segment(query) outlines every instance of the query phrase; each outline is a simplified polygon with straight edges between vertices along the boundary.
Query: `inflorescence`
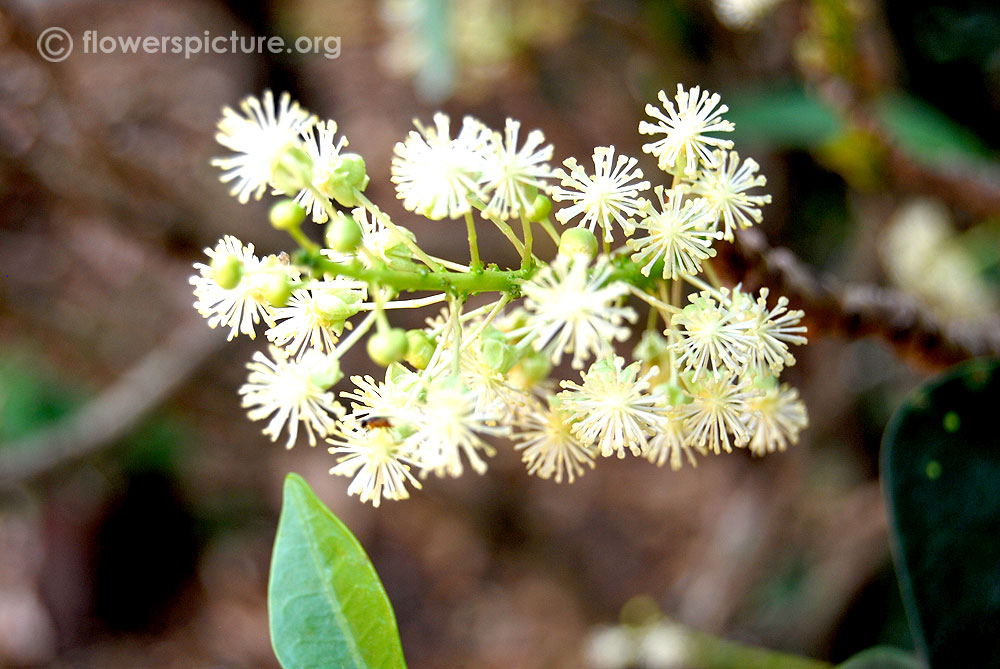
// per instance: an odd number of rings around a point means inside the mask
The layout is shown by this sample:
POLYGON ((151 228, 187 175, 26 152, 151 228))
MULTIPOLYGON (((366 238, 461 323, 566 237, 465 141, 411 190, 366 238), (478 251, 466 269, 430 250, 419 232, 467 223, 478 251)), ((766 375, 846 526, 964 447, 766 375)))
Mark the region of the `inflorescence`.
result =
POLYGON ((292 448, 303 429, 311 446, 324 439, 337 460, 330 473, 353 478, 348 491, 377 506, 382 499, 403 499, 429 475, 460 477, 467 466, 482 474, 495 450, 490 437, 508 437, 533 475, 571 483, 602 457, 633 455, 676 470, 697 456, 748 448, 756 456, 788 448, 808 422, 798 391, 778 380, 783 368, 796 362, 789 347, 806 343, 801 311, 788 309, 788 299, 721 285, 710 264, 717 243, 758 222, 769 195, 752 192, 766 184, 754 159, 742 160, 723 135, 734 130, 718 94, 678 85, 674 99, 661 91, 638 130, 653 140, 643 146, 672 182, 653 186, 632 157, 616 153, 615 146, 595 147, 591 162, 569 158, 552 168, 553 149, 539 129, 522 134, 520 122, 508 119, 501 133, 468 116, 456 127, 440 112, 428 126, 420 123, 395 148, 390 177, 406 211, 466 229, 469 263, 434 257, 421 248, 413 232, 395 222, 364 195, 369 179, 362 156, 349 152, 334 120, 320 121, 285 95, 246 98, 238 111, 225 108, 216 139, 233 154, 213 161, 241 203, 270 192, 280 197, 269 213, 272 226, 287 231, 300 247, 293 253, 258 257, 252 245, 226 235, 194 269, 195 306, 212 327, 228 328, 230 339, 263 331, 271 346, 253 356, 247 381, 239 392, 250 419, 265 421, 264 434, 292 448), (521 257, 520 267, 502 269, 480 257, 475 228, 483 222, 497 227, 521 257), (369 357, 385 369, 384 377, 351 376, 352 389, 335 394, 343 354, 364 339, 369 357), (429 308, 426 328, 407 330, 391 325, 392 310, 429 308), (558 256, 546 263, 533 253, 535 232, 558 242, 558 256), (306 217, 325 226, 323 245, 313 242, 301 230, 306 217), (471 295, 488 295, 486 303, 468 308, 471 295), (628 359, 616 348, 638 339, 628 359), (557 380, 561 364, 575 370, 557 380))

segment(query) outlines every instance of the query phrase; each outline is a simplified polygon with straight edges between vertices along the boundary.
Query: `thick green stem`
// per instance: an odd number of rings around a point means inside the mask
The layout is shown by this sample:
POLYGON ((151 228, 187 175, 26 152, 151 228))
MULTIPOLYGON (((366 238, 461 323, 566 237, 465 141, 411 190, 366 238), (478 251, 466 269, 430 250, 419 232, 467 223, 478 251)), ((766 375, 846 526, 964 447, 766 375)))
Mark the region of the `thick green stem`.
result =
POLYGON ((395 270, 384 266, 365 267, 357 263, 339 263, 318 255, 314 255, 306 259, 307 264, 322 272, 352 278, 372 284, 389 287, 397 291, 448 291, 465 295, 470 295, 485 292, 499 292, 513 294, 519 293, 518 281, 530 277, 534 270, 487 270, 477 273, 456 272, 444 269, 433 271, 424 270, 416 271, 395 270))
POLYGON ((560 240, 560 236, 549 219, 546 218, 539 222, 539 223, 550 237, 555 244, 558 245, 560 240))

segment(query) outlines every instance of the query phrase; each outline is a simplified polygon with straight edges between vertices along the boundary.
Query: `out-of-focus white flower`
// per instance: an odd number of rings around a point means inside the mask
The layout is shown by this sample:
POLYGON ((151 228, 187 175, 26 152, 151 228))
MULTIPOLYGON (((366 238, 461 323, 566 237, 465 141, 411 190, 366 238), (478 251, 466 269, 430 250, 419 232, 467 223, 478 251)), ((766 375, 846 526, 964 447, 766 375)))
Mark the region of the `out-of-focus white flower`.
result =
POLYGON ((510 429, 506 426, 498 426, 501 416, 477 410, 477 397, 455 378, 445 378, 429 381, 423 401, 406 412, 406 416, 414 431, 408 439, 425 473, 432 471, 439 476, 459 477, 463 472, 463 454, 476 473, 483 474, 487 468, 483 455, 490 456, 495 455, 495 449, 483 440, 480 435, 506 435, 510 429))
POLYGON ((662 278, 676 279, 683 275, 697 275, 701 270, 701 262, 707 258, 715 256, 716 252, 712 247, 712 242, 720 236, 713 228, 713 221, 708 204, 703 198, 684 201, 684 192, 678 189, 664 190, 662 186, 657 186, 654 191, 660 203, 660 211, 656 210, 651 203, 647 202, 643 217, 635 226, 648 232, 645 237, 627 239, 627 245, 635 251, 630 258, 637 263, 645 263, 640 271, 648 277, 656 261, 663 261, 662 278))
POLYGON ((388 366, 383 381, 377 381, 370 376, 353 376, 349 378, 355 386, 354 391, 345 391, 340 394, 342 398, 350 401, 351 415, 361 423, 377 419, 384 419, 397 422, 405 421, 406 411, 417 403, 420 397, 420 376, 398 364, 388 366))
POLYGON ((520 122, 507 118, 503 135, 494 132, 486 158, 483 180, 483 192, 490 198, 482 214, 497 217, 503 220, 520 217, 531 207, 538 192, 547 192, 550 188, 546 180, 554 176, 554 169, 546 162, 552 159, 553 149, 551 144, 543 145, 545 140, 543 132, 537 129, 529 132, 522 147, 517 147, 520 122))
POLYGON ((582 214, 578 227, 586 227, 593 232, 598 225, 604 230, 604 239, 608 242, 612 241, 612 222, 617 222, 627 237, 634 232, 634 222, 630 217, 637 215, 645 202, 638 194, 650 188, 649 181, 639 181, 644 177, 641 169, 636 168, 637 159, 620 154, 616 162, 614 146, 595 148, 593 156, 596 171, 594 176, 589 175, 573 156, 562 163, 569 171, 557 170, 555 175, 561 177, 561 186, 552 190, 552 201, 561 202, 568 201, 573 203, 557 211, 555 215, 558 221, 565 224, 582 214))
POLYGON ((655 367, 639 379, 640 363, 636 362, 623 368, 624 359, 618 356, 599 359, 582 375, 583 383, 579 385, 564 379, 560 384, 565 390, 558 395, 572 422, 573 432, 585 446, 598 448, 604 458, 615 454, 624 459, 626 447, 637 457, 647 448, 649 438, 663 427, 665 410, 659 391, 649 392, 649 379, 658 371, 655 367))
POLYGON ((251 196, 260 200, 272 178, 272 167, 276 159, 291 145, 299 145, 301 135, 316 121, 315 117, 291 100, 287 92, 281 95, 277 110, 272 92, 266 90, 261 101, 253 96, 246 97, 240 104, 242 115, 229 107, 223 108, 223 116, 218 125, 217 141, 237 154, 229 157, 212 159, 212 164, 224 170, 220 180, 225 183, 235 181, 231 193, 242 203, 246 203, 251 196))
POLYGON ((692 192, 704 198, 707 202, 714 222, 711 228, 714 232, 722 223, 722 238, 730 241, 734 240, 734 230, 746 228, 762 221, 761 206, 771 202, 770 194, 750 195, 745 192, 752 188, 766 186, 766 177, 758 174, 759 164, 751 158, 747 158, 740 166, 738 153, 734 151, 724 153, 716 167, 707 169, 699 173, 692 186, 692 192))
POLYGON ((354 419, 349 419, 340 425, 334 437, 328 440, 332 445, 329 449, 330 453, 338 456, 338 464, 330 469, 330 474, 354 477, 348 489, 348 495, 358 494, 362 502, 371 502, 374 507, 378 507, 382 499, 399 500, 409 498, 406 483, 420 490, 421 485, 411 472, 411 466, 419 466, 414 460, 406 441, 400 439, 393 429, 385 427, 372 428, 364 426, 354 419))
POLYGON ((416 120, 417 131, 410 131, 405 141, 396 144, 391 168, 392 180, 396 185, 397 196, 402 200, 405 208, 433 220, 461 217, 472 209, 471 200, 482 200, 481 184, 486 166, 486 153, 490 135, 489 129, 476 119, 465 117, 461 130, 455 138, 451 138, 449 117, 441 112, 433 116, 434 126, 426 127, 416 120))
POLYGON ((728 111, 728 107, 720 103, 721 97, 696 86, 687 91, 678 83, 676 97, 677 108, 662 89, 658 94, 663 110, 649 103, 644 111, 658 122, 641 121, 639 125, 640 134, 664 136, 656 141, 643 145, 643 151, 653 155, 658 159, 660 169, 671 174, 680 166, 683 174, 693 176, 700 167, 709 168, 718 164, 720 157, 714 149, 731 149, 734 142, 711 136, 707 133, 733 131, 734 127, 732 123, 723 119, 722 115, 728 111), (683 155, 683 166, 677 161, 683 155))
POLYGON ((704 454, 705 450, 692 443, 681 411, 676 407, 671 407, 664 413, 664 419, 656 433, 650 438, 644 455, 648 461, 661 467, 669 461, 672 470, 677 471, 682 467, 682 454, 692 466, 698 466, 691 448, 699 450, 704 454))
POLYGON ((330 434, 335 424, 335 417, 343 414, 343 409, 327 389, 337 379, 329 376, 326 355, 306 356, 300 361, 293 360, 281 348, 270 346, 271 359, 260 351, 256 352, 247 367, 250 371, 246 382, 238 391, 243 397, 242 406, 249 409, 248 416, 251 420, 270 419, 263 432, 275 442, 283 430, 288 429, 287 449, 295 444, 300 423, 306 428, 310 445, 315 446, 317 433, 321 438, 330 434))
POLYGON ((254 255, 254 244, 244 245, 235 236, 227 235, 213 248, 206 248, 205 252, 210 260, 209 264, 195 263, 194 268, 199 272, 189 280, 194 287, 195 309, 207 319, 211 328, 221 327, 231 328, 227 339, 231 340, 239 334, 246 334, 252 339, 256 337, 255 326, 263 320, 269 327, 274 325, 274 311, 262 294, 260 278, 263 266, 262 261, 254 255), (222 288, 213 276, 213 264, 232 258, 238 267, 239 276, 233 288, 222 288))
MULTIPOLYGON (((328 120, 319 122, 303 131, 304 148, 313 161, 313 183, 317 190, 328 199, 333 199, 333 193, 326 190, 325 185, 331 175, 333 169, 338 165, 340 153, 349 143, 342 135, 338 141, 336 137, 338 127, 335 121, 328 120)), ((323 202, 317 199, 312 191, 303 188, 293 199, 309 213, 316 224, 328 221, 328 214, 323 202)))
POLYGON ((636 316, 633 308, 617 306, 618 300, 629 292, 627 285, 616 281, 608 282, 612 269, 606 258, 602 256, 591 270, 586 256, 558 256, 551 264, 543 268, 522 285, 527 315, 526 324, 510 333, 511 337, 531 337, 535 350, 546 350, 554 364, 560 364, 564 352, 573 352, 573 368, 583 368, 583 361, 592 355, 598 356, 610 352, 612 341, 627 339, 630 329, 622 325, 623 321, 635 322, 636 316))
POLYGON ((586 467, 594 468, 594 461, 592 452, 584 447, 573 433, 568 414, 561 407, 558 398, 550 397, 546 408, 539 402, 533 402, 523 414, 518 431, 514 435, 514 439, 520 442, 514 448, 522 452, 522 460, 527 466, 528 473, 544 479, 553 478, 558 485, 565 477, 568 483, 573 483, 577 476, 583 476, 586 467))
POLYGON ((713 8, 719 20, 730 29, 748 29, 754 25, 781 0, 712 0, 713 8))
POLYGON ((749 443, 749 449, 755 455, 759 456, 778 451, 784 451, 790 443, 797 442, 800 431, 808 426, 808 417, 804 403, 799 398, 798 391, 787 384, 779 385, 775 382, 773 386, 750 400, 750 408, 753 413, 753 419, 748 428, 753 435, 749 443))

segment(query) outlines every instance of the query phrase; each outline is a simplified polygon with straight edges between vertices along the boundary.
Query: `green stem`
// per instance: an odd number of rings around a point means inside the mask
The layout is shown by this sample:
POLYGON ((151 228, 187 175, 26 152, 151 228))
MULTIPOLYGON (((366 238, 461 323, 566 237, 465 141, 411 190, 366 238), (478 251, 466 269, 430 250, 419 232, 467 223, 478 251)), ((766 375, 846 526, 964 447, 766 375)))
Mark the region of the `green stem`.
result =
POLYGON ((677 630, 683 639, 685 660, 684 665, 704 669, 832 669, 833 665, 822 661, 721 639, 712 635, 685 629, 677 625, 677 630))
POLYGON ((550 237, 557 246, 560 240, 560 236, 551 222, 548 218, 538 222, 550 237))
POLYGON ((470 251, 470 269, 475 272, 482 270, 482 264, 480 257, 477 240, 477 236, 474 219, 471 211, 465 213, 465 217, 470 251))
POLYGON ((533 265, 532 251, 533 239, 533 235, 531 227, 531 222, 526 218, 521 217, 524 242, 524 248, 521 268, 526 269, 533 265))
POLYGON ((704 270, 707 277, 716 290, 723 288, 721 282, 715 270, 708 259, 705 259, 702 264, 704 270))
POLYGON ((411 238, 402 231, 391 221, 390 217, 379 209, 365 196, 361 192, 356 190, 355 193, 357 199, 368 212, 375 218, 381 221, 383 225, 393 231, 396 235, 409 249, 415 256, 431 269, 435 271, 442 269, 440 264, 431 259, 411 238))
POLYGON ((317 254, 306 259, 306 263, 321 272, 334 274, 363 281, 372 284, 390 287, 397 291, 448 291, 468 295, 485 292, 498 292, 514 294, 519 291, 518 281, 530 277, 535 269, 519 270, 485 270, 479 273, 470 273, 458 272, 443 269, 436 271, 407 271, 390 269, 384 266, 364 267, 357 263, 338 263, 317 254))
POLYGON ((289 234, 301 248, 311 254, 319 251, 320 247, 314 242, 309 239, 302 231, 300 226, 297 225, 286 230, 289 234))
POLYGON ((452 370, 453 374, 456 378, 460 375, 461 365, 461 356, 462 328, 459 316, 460 312, 460 307, 458 297, 453 297, 451 301, 451 325, 453 332, 453 348, 454 352, 452 362, 452 370))

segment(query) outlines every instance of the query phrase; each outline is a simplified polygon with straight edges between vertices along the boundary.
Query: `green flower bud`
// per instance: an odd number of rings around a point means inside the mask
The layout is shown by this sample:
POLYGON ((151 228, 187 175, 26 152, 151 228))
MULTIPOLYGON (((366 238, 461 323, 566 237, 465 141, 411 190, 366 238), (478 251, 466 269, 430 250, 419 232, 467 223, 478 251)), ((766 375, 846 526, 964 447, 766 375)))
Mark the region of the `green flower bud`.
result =
POLYGON ((289 194, 294 194, 311 185, 313 173, 313 160, 302 147, 294 143, 290 143, 275 156, 271 166, 271 183, 278 191, 289 194))
POLYGON ((427 367, 436 348, 435 343, 425 331, 417 329, 406 332, 407 344, 407 352, 404 360, 416 369, 422 370, 427 367))
POLYGON ((273 307, 281 307, 286 305, 290 296, 293 291, 293 286, 289 276, 284 271, 265 271, 262 275, 257 278, 257 284, 262 297, 273 307))
MULTIPOLYGON (((358 311, 355 301, 347 301, 337 294, 321 292, 315 296, 316 308, 324 321, 339 336, 343 331, 347 319, 355 315, 358 311)), ((345 297, 350 298, 350 295, 345 293, 345 297)))
POLYGON ((551 370, 551 364, 548 357, 541 353, 532 351, 523 357, 509 372, 509 376, 516 385, 522 388, 530 388, 547 378, 551 370))
POLYGON ((375 363, 385 367, 404 358, 407 353, 408 345, 406 331, 400 328, 389 328, 370 337, 365 346, 370 357, 375 363))
POLYGON ((498 338, 488 337, 480 340, 480 350, 484 361, 490 369, 505 375, 517 360, 513 348, 502 339, 498 338))
POLYGON ((324 185, 324 189, 339 203, 343 206, 348 207, 358 206, 360 203, 356 196, 356 191, 365 191, 370 179, 367 174, 364 159, 359 154, 351 153, 346 153, 338 156, 331 166, 329 177, 324 185))
POLYGON ((337 383, 343 376, 338 359, 314 349, 306 352, 302 360, 302 364, 307 367, 310 380, 317 386, 325 390, 337 383))
POLYGON ((271 224, 275 229, 282 230, 288 230, 296 228, 304 221, 306 214, 305 210, 297 203, 290 199, 281 199, 272 206, 269 213, 269 219, 271 224))
POLYGON ((677 382, 669 383, 658 384, 657 389, 663 391, 667 398, 667 402, 669 406, 677 406, 690 403, 691 399, 683 390, 677 382))
POLYGON ((569 256, 574 256, 580 254, 585 255, 592 260, 596 256, 598 248, 598 241, 595 235, 588 228, 576 227, 563 232, 560 239, 558 251, 560 255, 569 256))
POLYGON ((211 264, 211 276, 218 286, 226 291, 234 288, 240 283, 243 273, 243 268, 242 264, 238 258, 230 254, 215 257, 211 264))
POLYGON ((540 222, 547 219, 552 209, 552 201, 545 194, 538 193, 529 207, 525 212, 526 218, 531 222, 540 222))
POLYGON ((339 211, 339 215, 331 219, 327 225, 325 233, 326 246, 341 253, 350 253, 356 250, 360 244, 363 236, 360 224, 352 217, 339 211))

